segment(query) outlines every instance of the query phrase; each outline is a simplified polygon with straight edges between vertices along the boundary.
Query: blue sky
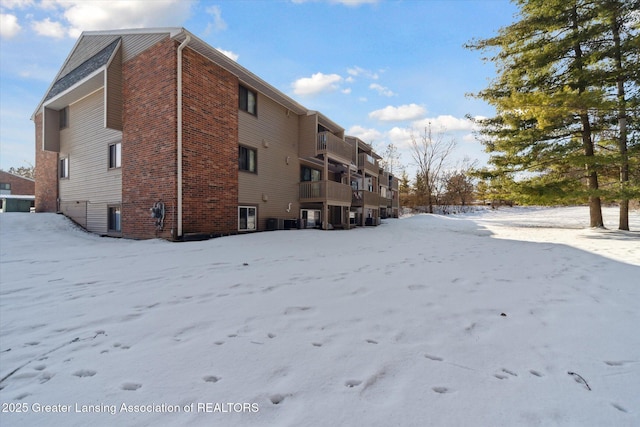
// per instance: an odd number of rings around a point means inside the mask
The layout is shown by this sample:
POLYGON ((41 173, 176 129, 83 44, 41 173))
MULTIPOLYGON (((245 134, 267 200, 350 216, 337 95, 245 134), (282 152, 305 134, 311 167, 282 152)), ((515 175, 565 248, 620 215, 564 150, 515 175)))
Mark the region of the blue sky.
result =
POLYGON ((348 134, 358 136, 381 151, 391 142, 400 148, 403 164, 411 171, 410 133, 419 134, 429 122, 434 131, 443 130, 447 138, 456 138, 457 144, 454 161, 466 157, 484 162, 487 156, 473 137, 471 124, 464 116, 490 116, 494 112, 489 105, 464 95, 482 90, 496 73, 492 64, 483 63, 478 52, 465 50, 462 45, 472 39, 489 37, 515 20, 516 7, 506 0, 288 0, 275 1, 261 0, 192 1, 184 0, 112 1, 70 0, 0 0, 0 167, 6 169, 34 163, 34 126, 30 117, 82 31, 124 28, 179 26, 184 28, 235 59, 244 66, 309 109, 318 110, 346 129, 348 134))

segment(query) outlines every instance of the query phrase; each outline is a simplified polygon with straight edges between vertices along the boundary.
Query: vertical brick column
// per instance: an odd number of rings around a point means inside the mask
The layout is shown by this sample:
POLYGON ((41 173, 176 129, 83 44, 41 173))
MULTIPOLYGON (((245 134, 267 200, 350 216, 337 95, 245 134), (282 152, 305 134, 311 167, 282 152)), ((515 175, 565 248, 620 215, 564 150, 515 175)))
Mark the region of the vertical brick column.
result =
POLYGON ((173 238, 176 232, 177 218, 177 191, 176 180, 177 176, 176 95, 176 62, 177 43, 167 38, 146 50, 123 64, 123 127, 122 150, 122 233, 124 237, 141 239, 154 237, 173 238), (162 201, 165 205, 164 231, 156 233, 155 220, 151 217, 150 209, 156 201, 162 201))
POLYGON ((238 177, 238 79, 233 75, 187 47, 183 53, 183 233, 198 233, 223 234, 237 231, 238 177))
POLYGON ((35 179, 35 208, 37 212, 56 212, 57 208, 58 188, 57 174, 58 160, 58 153, 43 150, 43 113, 38 113, 35 117, 35 152, 36 156, 35 179))

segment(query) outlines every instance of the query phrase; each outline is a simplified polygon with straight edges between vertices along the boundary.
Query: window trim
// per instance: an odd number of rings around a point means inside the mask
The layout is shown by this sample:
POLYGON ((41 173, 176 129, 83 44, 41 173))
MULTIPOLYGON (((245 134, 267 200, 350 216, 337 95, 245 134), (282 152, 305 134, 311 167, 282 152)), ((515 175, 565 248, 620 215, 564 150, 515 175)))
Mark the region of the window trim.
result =
POLYGON ((114 205, 107 205, 107 229, 108 233, 113 234, 120 234, 122 231, 122 209, 121 205, 118 204, 114 205), (112 218, 112 210, 116 210, 116 208, 118 213, 117 228, 112 227, 113 223, 112 218))
POLYGON ((238 169, 241 171, 256 174, 258 173, 258 158, 257 160, 258 153, 257 149, 249 146, 239 145, 238 156, 238 169), (254 153, 253 170, 250 169, 250 155, 243 159, 243 155, 242 150, 246 150, 246 153, 252 152, 254 153), (245 164, 246 168, 243 167, 245 164))
POLYGON ((258 221, 257 206, 243 205, 238 205, 238 231, 243 231, 247 232, 252 231, 258 231, 258 221), (249 222, 249 216, 247 213, 247 228, 241 228, 241 210, 247 209, 247 211, 252 210, 254 211, 254 217, 253 228, 248 228, 249 222))
POLYGON ((122 166, 122 148, 121 140, 117 142, 113 142, 108 145, 108 170, 116 169, 120 169, 122 166), (112 147, 115 147, 115 154, 116 158, 112 159, 112 147))
POLYGON ((258 93, 254 90, 247 87, 243 85, 239 85, 239 92, 238 101, 239 99, 238 107, 240 110, 257 117, 258 109, 258 93), (253 95, 253 111, 250 110, 249 105, 249 94, 253 95))
POLYGON ((58 174, 59 179, 69 179, 69 156, 64 156, 66 157, 60 157, 58 164, 59 169, 58 174))

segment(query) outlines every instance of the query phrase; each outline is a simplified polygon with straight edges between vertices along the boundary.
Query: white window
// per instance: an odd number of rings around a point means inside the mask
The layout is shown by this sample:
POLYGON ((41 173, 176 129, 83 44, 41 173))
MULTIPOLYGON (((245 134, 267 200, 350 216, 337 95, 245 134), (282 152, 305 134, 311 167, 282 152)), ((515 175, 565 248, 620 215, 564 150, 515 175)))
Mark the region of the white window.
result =
POLYGON ((59 177, 62 178, 69 178, 69 159, 70 158, 66 157, 65 158, 61 158, 59 161, 59 177))
POLYGON ((306 228, 314 228, 321 225, 321 210, 305 209, 301 209, 301 217, 305 222, 306 228))
POLYGON ((257 219, 256 211, 257 211, 256 207, 243 206, 239 206, 238 211, 238 229, 246 231, 256 230, 256 217, 257 219))
POLYGON ((109 145, 109 168, 112 169, 121 167, 121 143, 114 143, 109 145))
POLYGON ((121 232, 121 206, 109 206, 108 209, 108 230, 111 232, 121 232))

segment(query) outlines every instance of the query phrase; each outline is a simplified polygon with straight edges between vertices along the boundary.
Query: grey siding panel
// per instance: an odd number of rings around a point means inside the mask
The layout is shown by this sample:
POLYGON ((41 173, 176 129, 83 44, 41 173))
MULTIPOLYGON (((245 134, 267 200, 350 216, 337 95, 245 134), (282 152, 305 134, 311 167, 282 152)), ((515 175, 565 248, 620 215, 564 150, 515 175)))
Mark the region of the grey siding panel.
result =
POLYGON ((291 112, 287 116, 287 109, 264 96, 258 94, 258 117, 239 111, 239 144, 257 149, 257 174, 239 171, 239 205, 258 206, 258 230, 266 229, 266 219, 271 218, 297 218, 299 214, 299 187, 300 165, 298 155, 299 120, 297 115, 291 112))
POLYGON ((51 109, 44 107, 43 128, 43 149, 47 151, 59 152, 60 148, 60 132, 59 111, 51 109))
POLYGON ((118 35, 97 35, 95 36, 86 36, 82 37, 72 55, 61 71, 58 79, 62 78, 83 63, 99 52, 119 37, 118 35))
POLYGON ((106 127, 116 130, 122 130, 122 107, 123 103, 122 94, 122 49, 119 47, 113 58, 111 64, 109 64, 106 75, 106 127))
POLYGON ((107 234, 108 230, 108 203, 94 203, 96 202, 87 204, 87 229, 95 233, 102 234, 107 234))
POLYGON ((136 56, 148 48, 154 45, 165 38, 169 37, 169 33, 155 33, 151 34, 132 34, 123 36, 123 57, 122 61, 125 62, 136 56))
POLYGON ((68 217, 78 224, 87 229, 87 203, 84 201, 64 201, 66 202, 61 202, 60 207, 61 211, 68 217))
POLYGON ((122 186, 122 169, 108 169, 108 149, 109 143, 121 141, 122 132, 104 128, 104 90, 102 89, 69 106, 69 127, 60 131, 61 147, 61 156, 69 156, 69 179, 60 179, 59 188, 61 202, 87 201, 87 229, 99 233, 106 233, 107 221, 107 204, 121 204, 122 186), (103 212, 99 213, 96 209, 104 207, 103 212))

